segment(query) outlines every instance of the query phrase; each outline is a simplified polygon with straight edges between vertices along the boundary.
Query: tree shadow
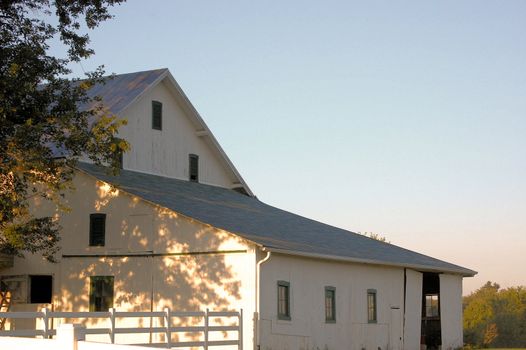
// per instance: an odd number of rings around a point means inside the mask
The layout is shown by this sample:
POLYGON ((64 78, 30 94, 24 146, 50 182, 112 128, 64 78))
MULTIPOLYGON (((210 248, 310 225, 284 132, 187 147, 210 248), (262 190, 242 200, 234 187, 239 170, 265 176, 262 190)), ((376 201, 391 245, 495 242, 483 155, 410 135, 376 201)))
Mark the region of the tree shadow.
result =
MULTIPOLYGON (((34 203, 36 211, 57 217, 62 227, 62 256, 57 264, 49 264, 34 256, 27 256, 24 265, 26 269, 52 272, 54 276, 54 296, 50 307, 56 311, 89 311, 90 299, 90 276, 114 276, 113 307, 118 311, 161 311, 165 308, 175 311, 232 310, 243 307, 242 289, 254 281, 249 261, 253 260, 248 243, 236 236, 131 195, 83 173, 79 173, 74 180, 75 191, 66 194, 65 203, 73 209, 69 212, 58 212, 45 202, 34 203), (106 213, 106 240, 104 247, 89 247, 89 217, 90 213, 106 213)), ((116 327, 165 327, 164 318, 137 317, 116 320, 116 327)), ((164 334, 151 334, 137 335, 117 334, 115 343, 145 343, 166 341, 164 334)), ((88 327, 108 327, 108 319, 57 319, 51 326, 56 329, 60 323, 73 322, 83 324, 88 327)), ((203 324, 203 318, 194 317, 172 318, 172 326, 194 326, 203 324)), ((203 337, 202 333, 183 332, 172 334, 172 341, 200 341, 203 337)), ((235 325, 238 319, 210 318, 211 325, 235 325)), ((109 341, 108 335, 87 336, 87 340, 109 341)), ((238 336, 230 331, 215 335, 220 338, 238 336)))

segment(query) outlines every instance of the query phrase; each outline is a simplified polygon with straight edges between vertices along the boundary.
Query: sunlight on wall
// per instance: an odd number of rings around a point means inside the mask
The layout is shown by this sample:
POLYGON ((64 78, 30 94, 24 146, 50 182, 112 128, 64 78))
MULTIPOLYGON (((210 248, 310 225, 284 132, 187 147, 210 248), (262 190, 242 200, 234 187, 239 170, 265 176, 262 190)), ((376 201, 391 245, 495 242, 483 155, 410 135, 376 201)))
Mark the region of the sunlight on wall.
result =
POLYGON ((107 183, 99 181, 97 181, 98 192, 97 190, 97 192, 99 200, 95 203, 95 207, 97 211, 100 211, 103 207, 107 206, 110 200, 118 196, 120 191, 116 188, 107 183))

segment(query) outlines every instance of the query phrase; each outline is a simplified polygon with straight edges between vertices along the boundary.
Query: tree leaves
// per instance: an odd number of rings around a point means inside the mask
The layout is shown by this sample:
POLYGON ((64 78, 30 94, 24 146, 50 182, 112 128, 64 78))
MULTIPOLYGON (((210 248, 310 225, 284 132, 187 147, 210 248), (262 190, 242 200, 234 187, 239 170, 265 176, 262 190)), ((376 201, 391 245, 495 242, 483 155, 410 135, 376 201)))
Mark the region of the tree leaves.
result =
POLYGON ((93 30, 100 22, 112 18, 108 8, 124 0, 86 0, 80 1, 58 0, 20 0, 0 2, 0 217, 0 252, 20 255, 24 252, 41 253, 49 260, 53 260, 59 238, 57 221, 49 217, 37 218, 29 211, 29 200, 35 196, 51 200, 61 209, 66 209, 61 202, 61 194, 69 188, 76 162, 81 156, 87 156, 97 164, 106 164, 118 172, 119 158, 115 151, 116 146, 123 151, 127 150, 128 144, 117 137, 118 128, 125 123, 103 109, 98 98, 90 98, 86 93, 94 84, 103 83, 103 67, 87 74, 84 80, 68 80, 63 77, 70 72, 66 65, 89 57, 94 52, 88 47, 89 36, 81 32, 82 24, 93 30), (49 41, 57 34, 69 50, 65 59, 48 55, 49 41), (57 152, 66 157, 57 162, 57 152))
POLYGON ((526 347, 526 289, 523 287, 513 287, 501 290, 499 284, 488 282, 479 289, 468 296, 464 297, 464 337, 466 343, 473 346, 486 347, 526 347))

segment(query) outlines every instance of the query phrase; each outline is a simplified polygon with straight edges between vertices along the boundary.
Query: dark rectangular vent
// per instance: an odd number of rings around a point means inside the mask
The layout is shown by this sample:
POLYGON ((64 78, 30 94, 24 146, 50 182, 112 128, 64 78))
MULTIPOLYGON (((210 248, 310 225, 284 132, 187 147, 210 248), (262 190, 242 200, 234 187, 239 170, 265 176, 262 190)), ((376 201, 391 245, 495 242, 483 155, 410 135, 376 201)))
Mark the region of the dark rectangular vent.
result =
POLYGON ((189 180, 193 182, 198 182, 199 180, 198 172, 199 172, 198 168, 199 164, 198 165, 199 159, 198 155, 193 154, 189 154, 189 180))
POLYGON ((158 130, 162 130, 162 103, 157 101, 152 101, 152 128, 158 130))
POLYGON ((105 246, 105 230, 106 214, 96 213, 98 214, 90 214, 90 222, 89 245, 91 246, 105 246))

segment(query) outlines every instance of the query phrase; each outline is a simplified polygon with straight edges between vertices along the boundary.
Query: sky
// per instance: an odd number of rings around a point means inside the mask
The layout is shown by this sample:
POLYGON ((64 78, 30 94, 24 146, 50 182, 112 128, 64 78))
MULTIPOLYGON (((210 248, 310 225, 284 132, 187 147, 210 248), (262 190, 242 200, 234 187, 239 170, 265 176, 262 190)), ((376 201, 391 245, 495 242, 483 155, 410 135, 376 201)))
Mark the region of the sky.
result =
MULTIPOLYGON (((464 295, 490 280, 504 287, 526 285, 526 87, 526 2, 522 1, 281 1, 130 1, 111 10, 115 17, 89 34, 96 54, 88 60, 71 66, 76 77, 104 63, 107 73, 124 73, 168 67, 257 197, 270 205, 356 232, 373 232, 386 237, 391 243, 478 271, 477 277, 464 279, 464 295)), ((51 52, 61 54, 61 47, 53 44, 51 52)))

